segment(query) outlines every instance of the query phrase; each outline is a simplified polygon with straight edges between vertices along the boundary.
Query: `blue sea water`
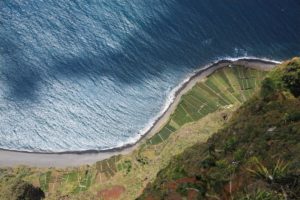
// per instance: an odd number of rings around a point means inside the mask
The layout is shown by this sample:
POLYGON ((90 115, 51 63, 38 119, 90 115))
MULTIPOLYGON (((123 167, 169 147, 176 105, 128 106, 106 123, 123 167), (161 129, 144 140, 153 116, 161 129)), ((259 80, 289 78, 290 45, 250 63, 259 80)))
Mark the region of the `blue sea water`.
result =
POLYGON ((300 54, 300 0, 294 0, 123 0, 0 0, 0 148, 15 150, 57 152, 61 151, 100 150, 114 148, 136 141, 147 129, 169 102, 171 91, 196 69, 219 59, 247 56, 277 60, 283 60, 300 54))

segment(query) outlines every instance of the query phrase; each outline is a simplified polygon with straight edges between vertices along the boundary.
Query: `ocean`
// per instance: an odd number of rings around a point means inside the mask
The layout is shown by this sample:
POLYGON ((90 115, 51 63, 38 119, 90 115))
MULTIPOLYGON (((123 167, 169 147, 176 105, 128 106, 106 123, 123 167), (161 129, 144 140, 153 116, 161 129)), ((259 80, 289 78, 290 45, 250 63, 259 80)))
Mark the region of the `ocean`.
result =
POLYGON ((250 57, 263 58, 280 61, 300 54, 300 0, 241 0, 235 1, 227 0, 77 0, 0 0, 0 148, 12 150, 36 152, 55 152, 111 149, 135 142, 149 129, 155 120, 170 104, 177 87, 196 70, 213 62, 227 58, 250 57))

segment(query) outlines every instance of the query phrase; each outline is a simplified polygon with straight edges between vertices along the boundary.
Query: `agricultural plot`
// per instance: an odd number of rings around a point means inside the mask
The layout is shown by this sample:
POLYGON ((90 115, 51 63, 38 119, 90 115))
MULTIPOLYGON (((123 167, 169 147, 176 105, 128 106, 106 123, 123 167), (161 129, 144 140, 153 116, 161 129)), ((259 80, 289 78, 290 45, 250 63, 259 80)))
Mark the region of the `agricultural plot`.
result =
POLYGON ((169 136, 173 131, 173 129, 171 130, 166 127, 169 126, 169 125, 166 126, 162 128, 164 129, 161 129, 161 131, 155 135, 151 141, 151 144, 154 144, 152 145, 160 143, 165 140, 165 139, 169 137, 169 136))
POLYGON ((132 165, 132 164, 130 160, 125 160, 125 161, 118 164, 117 167, 118 171, 122 171, 125 173, 123 174, 127 174, 131 171, 132 165))
POLYGON ((82 175, 81 173, 79 177, 78 178, 78 183, 76 187, 75 188, 72 193, 78 193, 82 191, 86 191, 90 186, 92 182, 92 177, 93 175, 91 171, 86 170, 82 175))
POLYGON ((49 171, 44 172, 40 172, 38 178, 39 185, 44 192, 48 194, 53 193, 59 191, 63 194, 76 194, 80 192, 88 190, 89 188, 93 183, 94 177, 96 176, 96 172, 95 168, 83 167, 84 168, 79 168, 69 169, 61 171, 58 171, 49 169, 49 171))
POLYGON ((101 161, 97 162, 96 164, 96 168, 99 173, 104 173, 108 178, 114 176, 114 175, 118 170, 117 166, 117 162, 120 160, 121 156, 119 154, 118 156, 114 156, 108 159, 101 161))
POLYGON ((176 109, 170 118, 169 122, 155 135, 147 141, 147 144, 156 145, 163 142, 174 132, 180 127, 187 123, 196 121, 202 118, 208 114, 214 112, 222 107, 230 105, 240 104, 250 98, 259 86, 266 72, 240 66, 233 66, 229 67, 225 67, 216 71, 208 77, 205 81, 197 83, 187 94, 183 95, 176 109), (178 125, 176 128, 170 125, 171 122, 178 125))
POLYGON ((49 183, 51 176, 51 171, 47 171, 49 172, 42 173, 39 178, 40 186, 42 190, 46 192, 48 191, 49 183))

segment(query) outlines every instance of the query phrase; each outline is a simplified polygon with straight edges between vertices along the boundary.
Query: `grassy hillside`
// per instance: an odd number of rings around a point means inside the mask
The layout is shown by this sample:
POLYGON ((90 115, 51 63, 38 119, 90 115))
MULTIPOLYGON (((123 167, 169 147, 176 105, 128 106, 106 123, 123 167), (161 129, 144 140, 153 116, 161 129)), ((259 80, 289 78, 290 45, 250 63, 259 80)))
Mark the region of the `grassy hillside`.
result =
POLYGON ((299 199, 300 195, 300 92, 300 58, 296 58, 284 63, 268 74, 266 79, 262 83, 260 92, 242 105, 233 115, 228 123, 205 143, 200 142, 186 150, 172 159, 168 166, 159 172, 155 181, 148 185, 139 199, 235 199, 254 200, 299 199))
MULTIPOLYGON (((26 181, 42 189, 45 193, 46 199, 122 199, 134 199, 138 197, 149 182, 153 182, 158 172, 167 166, 173 156, 183 153, 185 149, 194 145, 198 142, 205 142, 214 133, 226 124, 232 113, 244 102, 251 97, 259 87, 266 73, 265 72, 239 66, 228 66, 215 72, 205 80, 199 83, 183 96, 177 108, 168 121, 157 134, 147 140, 135 151, 129 155, 121 156, 115 156, 109 159, 98 162, 91 166, 86 166, 63 169, 49 168, 29 168, 24 166, 2 169, 0 179, 0 194, 4 189, 8 181, 14 179, 26 181)), ((3 195, 2 199, 10 199, 10 197, 3 195)))

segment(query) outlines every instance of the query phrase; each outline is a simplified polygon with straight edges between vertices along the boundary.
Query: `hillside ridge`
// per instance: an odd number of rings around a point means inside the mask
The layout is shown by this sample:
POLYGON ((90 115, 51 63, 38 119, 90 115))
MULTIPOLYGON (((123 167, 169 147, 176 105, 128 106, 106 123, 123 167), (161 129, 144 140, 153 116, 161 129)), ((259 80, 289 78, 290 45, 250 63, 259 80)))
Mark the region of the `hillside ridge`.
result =
POLYGON ((182 154, 175 156, 167 166, 159 172, 154 182, 148 185, 139 199, 227 199, 260 200, 291 199, 298 199, 300 195, 300 142, 300 136, 300 58, 294 58, 283 63, 267 74, 262 83, 260 91, 243 104, 232 116, 226 125, 205 142, 201 142, 185 150, 182 154))

